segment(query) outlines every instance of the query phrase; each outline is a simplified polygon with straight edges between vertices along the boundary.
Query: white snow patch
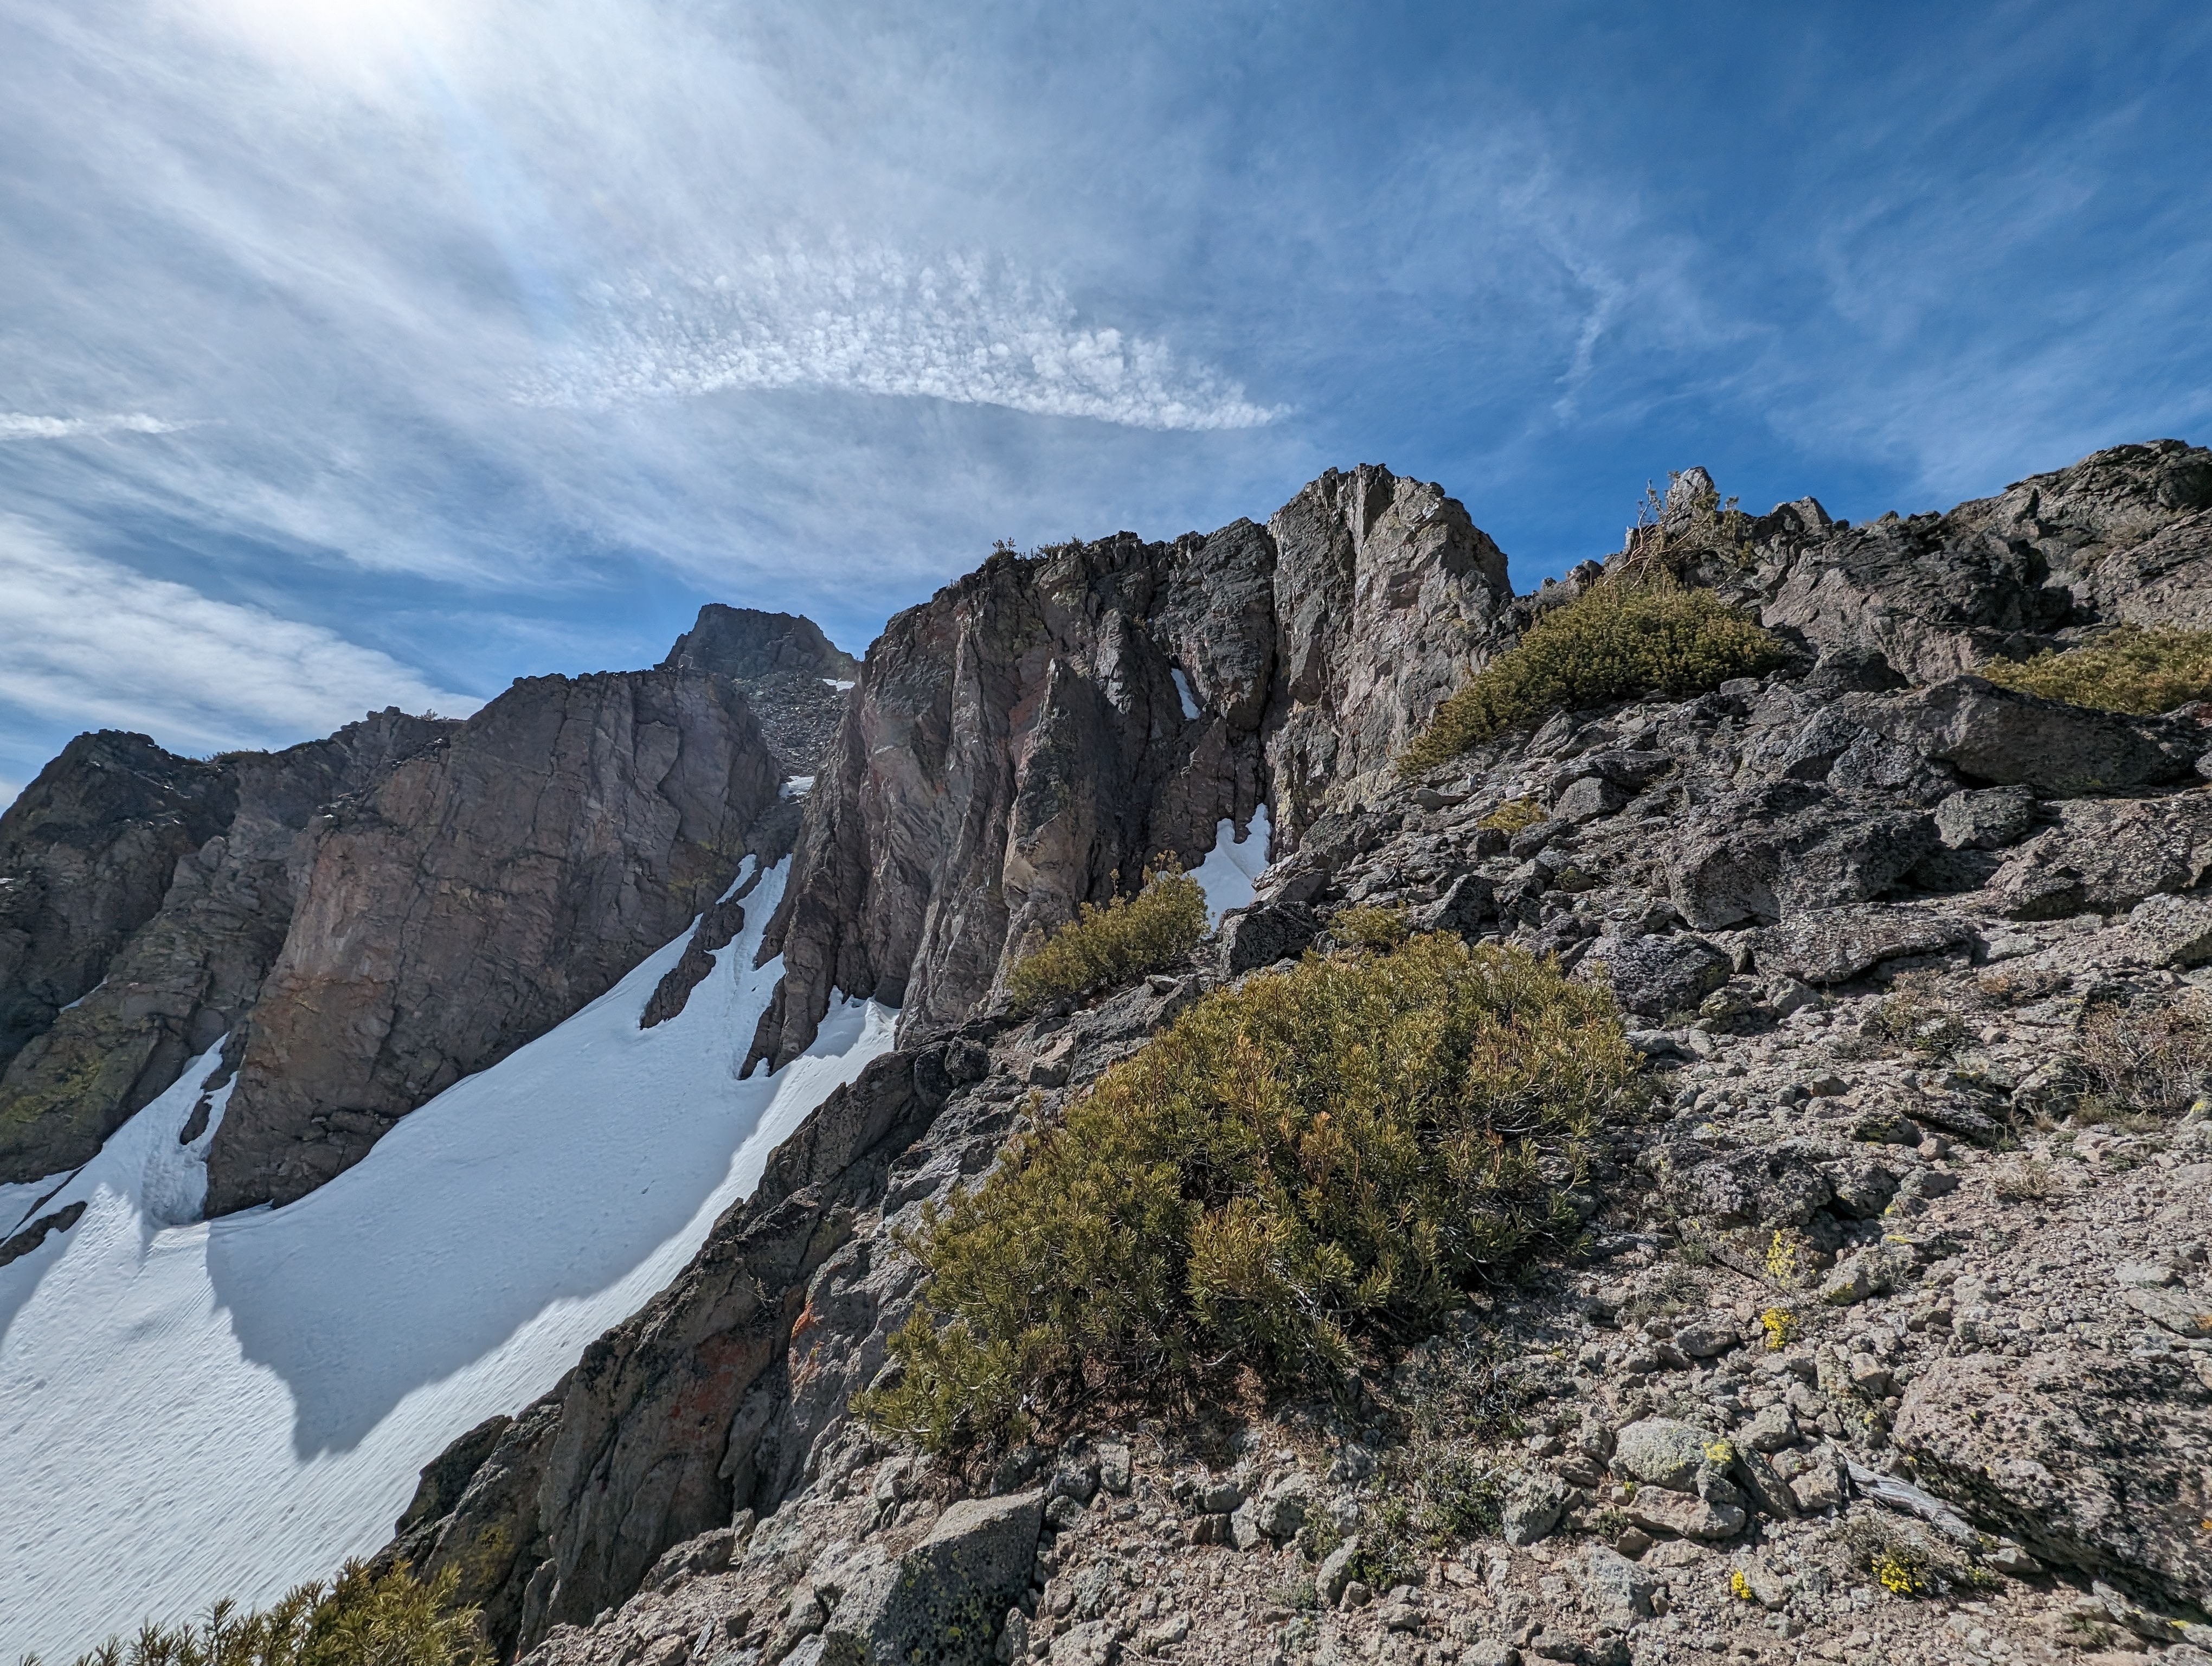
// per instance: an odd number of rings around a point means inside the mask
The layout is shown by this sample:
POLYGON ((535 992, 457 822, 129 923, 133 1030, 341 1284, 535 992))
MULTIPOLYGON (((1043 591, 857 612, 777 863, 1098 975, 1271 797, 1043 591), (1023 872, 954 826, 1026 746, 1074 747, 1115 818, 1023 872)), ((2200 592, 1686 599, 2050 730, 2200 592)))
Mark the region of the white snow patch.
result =
POLYGON ((60 1012, 76 1009, 92 993, 96 993, 105 986, 105 977, 82 995, 59 1009, 60 1012))
POLYGON ((787 874, 779 864, 746 901, 747 924, 673 1021, 640 1031, 641 1005, 685 945, 688 931, 565 1024, 402 1120, 358 1165, 298 1202, 199 1223, 209 1130, 189 1148, 177 1143, 210 1061, 203 1058, 111 1140, 48 1207, 85 1199, 83 1219, 0 1274, 0 1653, 65 1658, 147 1616, 180 1620, 222 1594, 258 1603, 384 1543, 423 1465, 458 1433, 548 1390, 588 1341, 636 1310, 681 1269, 724 1207, 754 1188, 767 1155, 830 1091, 890 1046, 895 1013, 866 1001, 835 1006, 809 1054, 771 1077, 736 1078, 781 964, 751 965, 787 874))
POLYGON ((1214 847, 1191 875, 1197 880, 1206 895, 1209 926, 1218 925, 1224 912, 1249 906, 1254 899, 1255 882, 1267 866, 1271 834, 1267 812, 1264 804, 1255 809, 1246 837, 1237 840, 1232 819, 1225 818, 1218 821, 1214 847))
POLYGON ((1179 668, 1174 668, 1171 673, 1181 705, 1182 716, 1187 721, 1198 719, 1201 714, 1184 672, 1179 668))
POLYGON ((782 783, 780 789, 780 797, 786 801, 804 798, 811 792, 817 778, 813 775, 791 777, 782 783))
POLYGON ((821 680, 835 690, 841 691, 849 690, 856 685, 854 680, 842 680, 823 677, 821 680))

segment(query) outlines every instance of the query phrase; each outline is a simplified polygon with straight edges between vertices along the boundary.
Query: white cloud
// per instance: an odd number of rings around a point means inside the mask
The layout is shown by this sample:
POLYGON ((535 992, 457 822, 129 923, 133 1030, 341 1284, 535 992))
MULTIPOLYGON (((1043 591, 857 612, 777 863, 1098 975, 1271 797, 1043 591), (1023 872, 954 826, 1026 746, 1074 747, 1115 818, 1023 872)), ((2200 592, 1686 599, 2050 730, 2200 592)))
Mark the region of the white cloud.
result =
POLYGON ((1208 430, 1264 426, 1285 412, 1248 399, 1241 385, 1180 356, 1164 342, 1109 327, 1085 327, 1066 295, 998 260, 956 255, 922 262, 889 248, 817 257, 797 252, 757 258, 729 272, 652 285, 642 279, 596 286, 597 326, 586 348, 565 356, 518 392, 523 403, 599 410, 636 400, 748 389, 815 388, 1000 406, 1030 414, 1084 417, 1154 430, 1208 430))
POLYGON ((196 422, 172 422, 142 413, 122 413, 82 417, 58 417, 0 411, 0 441, 97 436, 112 433, 163 435, 184 431, 202 425, 196 422))
POLYGON ((9 604, 0 613, 0 700, 43 717, 143 730, 173 748, 206 750, 287 741, 321 733, 386 705, 458 714, 474 709, 479 701, 433 686, 402 663, 316 625, 284 618, 261 608, 210 599, 182 584, 149 578, 116 562, 65 548, 21 523, 0 520, 0 583, 9 604))

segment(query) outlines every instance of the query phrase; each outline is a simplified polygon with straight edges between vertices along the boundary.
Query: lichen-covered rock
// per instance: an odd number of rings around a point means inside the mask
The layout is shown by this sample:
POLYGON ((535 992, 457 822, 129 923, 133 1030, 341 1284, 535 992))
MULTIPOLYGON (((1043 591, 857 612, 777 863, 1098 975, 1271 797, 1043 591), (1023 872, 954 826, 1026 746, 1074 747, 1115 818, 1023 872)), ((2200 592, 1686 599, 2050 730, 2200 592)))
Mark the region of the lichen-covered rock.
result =
POLYGON ((1583 964, 1594 972, 1601 968, 1623 1011, 1656 1019, 1694 1009, 1704 998, 1728 981, 1732 965, 1728 957, 1693 935, 1678 934, 1601 939, 1589 951, 1583 964))
POLYGON ((1004 1617, 1028 1590, 1043 1512, 1043 1493, 1040 1490, 1007 1497, 964 1500, 946 1508, 921 1543, 896 1560, 882 1557, 848 1575, 823 1630, 823 1661, 856 1666, 895 1661, 907 1666, 981 1666, 992 1659, 1004 1617))
POLYGON ((2212 1392, 2180 1359, 2088 1353, 2051 1338, 2024 1362, 1977 1353, 1923 1375, 1907 1389, 1893 1432, 1898 1446, 1915 1461, 1923 1485, 1966 1510, 1979 1524, 1996 1526, 2048 1563, 2148 1584, 2176 1600, 2202 1605, 2212 1601, 2212 1540, 2201 1529, 2208 1501, 2202 1465, 2212 1445, 2212 1392))
POLYGON ((1859 976, 1887 959, 1931 954, 1969 942, 1974 934, 1971 924, 1958 916, 1923 909, 1862 904, 1801 913, 1757 932, 1752 939, 1753 953, 1760 970, 1784 974, 1813 985, 1833 984, 1859 976))

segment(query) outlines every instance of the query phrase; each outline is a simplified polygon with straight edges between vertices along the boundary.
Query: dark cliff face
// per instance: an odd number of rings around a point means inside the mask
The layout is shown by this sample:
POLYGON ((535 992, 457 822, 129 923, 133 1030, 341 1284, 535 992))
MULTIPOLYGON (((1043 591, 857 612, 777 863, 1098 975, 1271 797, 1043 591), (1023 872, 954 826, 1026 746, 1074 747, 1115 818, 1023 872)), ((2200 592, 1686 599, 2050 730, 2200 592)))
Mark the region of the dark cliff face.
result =
POLYGON ((235 804, 235 780, 218 767, 171 756, 142 736, 106 731, 78 737, 27 787, 0 819, 0 1067, 52 1026, 58 1012, 97 985, 117 949, 159 909, 177 858, 197 848, 228 823, 235 804))
POLYGON ((1126 535, 1023 559, 1004 555, 890 623, 872 650, 815 787, 786 903, 767 947, 786 955, 786 982, 754 1050, 779 1067, 808 1045, 835 988, 903 1006, 902 1034, 925 1037, 959 1022, 998 989, 1012 951, 1135 880, 1163 851, 1194 864, 1212 845, 1222 818, 1243 829, 1267 805, 1279 846, 1291 842, 1337 795, 1373 781, 1469 666, 1510 594, 1504 556, 1439 488, 1367 467, 1322 476, 1261 527, 1247 521, 1163 544, 1126 535))
POLYGON ((730 678, 745 693, 763 734, 787 774, 803 776, 814 774, 844 707, 844 691, 858 675, 859 661, 830 642, 813 621, 798 616, 711 604, 702 606, 693 628, 678 639, 659 669, 705 671, 730 678))
MULTIPOLYGON (((16 1054, 0 1079, 0 1175, 20 1179, 58 1172, 87 1161, 107 1134, 173 1082, 185 1063, 234 1031, 258 996, 262 981, 282 948, 292 914, 295 843, 318 808, 363 786, 458 725, 392 712, 374 714, 331 737, 273 754, 232 754, 208 765, 171 758, 139 737, 88 736, 85 741, 130 741, 133 758, 210 784, 196 803, 198 816, 177 816, 161 824, 167 837, 143 848, 137 882, 154 903, 108 954, 96 982, 16 1054)), ((111 840, 107 861, 146 825, 125 806, 80 799, 77 827, 100 827, 111 840)), ((34 853, 50 871, 58 854, 72 849, 52 818, 28 819, 12 869, 34 853)), ((69 764, 86 742, 78 741, 47 774, 69 764)), ((95 779, 112 775, 112 764, 91 766, 95 779)), ((29 981, 4 982, 20 994, 29 981)), ((79 901, 100 899, 96 884, 79 901)))
POLYGON ((739 691, 726 678, 699 672, 657 672, 525 680, 434 745, 315 819, 295 856, 296 898, 283 944, 246 1027, 235 1087, 209 1156, 210 1213, 300 1196, 359 1159, 392 1123, 463 1076, 487 1067, 580 1008, 683 927, 729 885, 744 851, 746 830, 776 799, 780 775, 739 691))

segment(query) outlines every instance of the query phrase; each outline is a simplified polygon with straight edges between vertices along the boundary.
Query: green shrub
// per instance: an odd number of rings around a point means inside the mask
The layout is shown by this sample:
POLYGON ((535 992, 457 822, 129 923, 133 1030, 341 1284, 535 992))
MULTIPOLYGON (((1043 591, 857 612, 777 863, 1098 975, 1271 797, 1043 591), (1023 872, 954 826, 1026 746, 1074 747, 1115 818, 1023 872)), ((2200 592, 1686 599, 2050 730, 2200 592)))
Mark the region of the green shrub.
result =
POLYGON ((1205 933, 1208 919, 1204 888, 1170 862, 1146 873, 1144 888, 1133 897, 1115 897, 1103 908, 1085 903, 1078 916, 1016 964, 1008 978, 1008 991, 1018 1006, 1028 1009, 1156 970, 1182 959, 1205 933))
MULTIPOLYGON (((204 1620, 171 1626, 147 1622, 128 1643, 115 1638, 77 1659, 74 1666, 488 1666, 491 1657, 475 1629, 478 1610, 453 1602, 457 1573, 449 1568, 426 1584, 402 1568, 376 1574, 364 1562, 349 1561, 327 1591, 317 1582, 296 1587, 270 1608, 241 1613, 228 1598, 212 1604, 204 1620)), ((37 1666, 33 1656, 21 1666, 37 1666)))
POLYGON ((1658 573, 1641 581, 1609 577, 1538 619, 1515 648, 1499 655, 1443 702, 1398 761, 1401 774, 1415 775, 1508 730, 1552 713, 1656 691, 1680 698, 1705 692, 1731 678, 1761 674, 1783 661, 1783 644, 1749 616, 1704 589, 1682 588, 1658 573))
POLYGON ((1368 1344, 1424 1334, 1474 1286, 1542 1245, 1572 1241, 1580 1225, 1563 1191, 1583 1173, 1583 1140, 1631 1092, 1636 1066, 1608 994, 1563 978, 1552 961, 1441 933, 1418 936, 1388 955, 1320 957, 1203 997, 1168 1031, 1105 1073, 1058 1126, 1013 1148, 979 1189, 927 1213, 911 1243, 930 1278, 914 1317, 891 1340, 896 1377, 854 1403, 869 1421, 942 1452, 1012 1444, 1101 1399, 1121 1403, 1190 1393, 1246 1366, 1268 1383, 1333 1383, 1368 1344))
POLYGON ((1328 921, 1329 934, 1345 946, 1374 950, 1389 950, 1403 943, 1411 933, 1407 911, 1402 905, 1361 904, 1339 910, 1328 921))
POLYGON ((1978 669, 1982 677, 2002 686, 2065 703, 2134 714, 2154 714, 2212 694, 2212 631, 2150 629, 2123 626, 2088 644, 2061 653, 2046 651, 2026 661, 1992 660, 1978 669))

